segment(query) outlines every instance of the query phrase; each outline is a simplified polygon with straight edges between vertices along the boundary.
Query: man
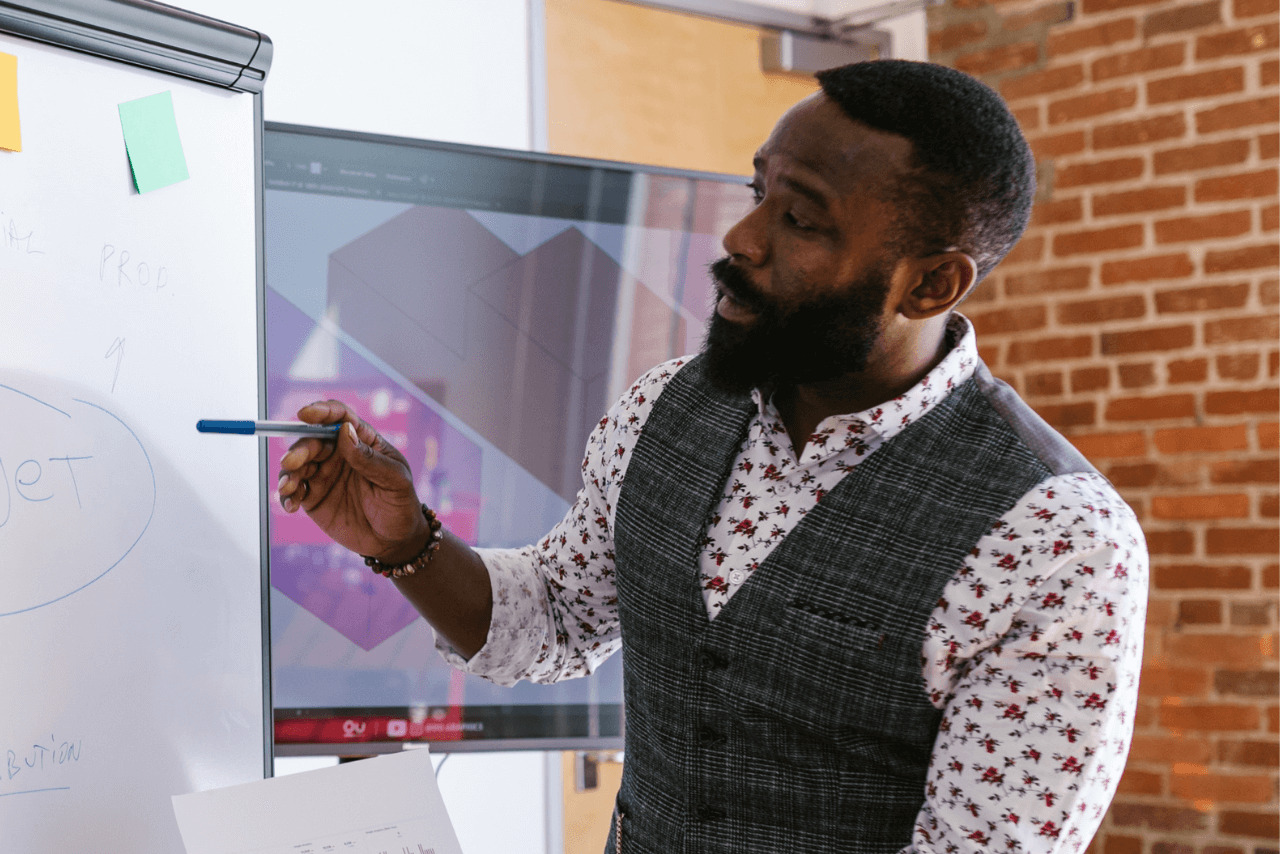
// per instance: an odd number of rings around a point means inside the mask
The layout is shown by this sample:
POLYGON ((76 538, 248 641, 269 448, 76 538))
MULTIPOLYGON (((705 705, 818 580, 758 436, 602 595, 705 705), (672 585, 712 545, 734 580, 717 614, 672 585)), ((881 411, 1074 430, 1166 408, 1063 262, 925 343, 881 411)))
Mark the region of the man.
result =
POLYGON ((338 441, 300 440, 281 461, 280 493, 286 509, 304 508, 333 538, 388 574, 436 629, 440 649, 453 664, 502 683, 579 676, 622 647, 626 704, 626 763, 608 850, 631 852, 1077 851, 1086 847, 1124 769, 1135 706, 1145 604, 1146 553, 1134 515, 1099 474, 980 364, 971 327, 954 308, 1017 241, 1028 219, 1034 187, 1032 156, 1012 117, 994 92, 963 74, 927 63, 879 60, 820 73, 822 90, 789 110, 756 154, 751 185, 758 205, 723 239, 728 256, 712 266, 719 297, 702 355, 661 365, 640 378, 593 431, 584 462, 584 487, 564 520, 540 543, 518 550, 473 551, 441 531, 417 500, 404 458, 338 402, 314 404, 298 413, 307 422, 348 422, 338 441))

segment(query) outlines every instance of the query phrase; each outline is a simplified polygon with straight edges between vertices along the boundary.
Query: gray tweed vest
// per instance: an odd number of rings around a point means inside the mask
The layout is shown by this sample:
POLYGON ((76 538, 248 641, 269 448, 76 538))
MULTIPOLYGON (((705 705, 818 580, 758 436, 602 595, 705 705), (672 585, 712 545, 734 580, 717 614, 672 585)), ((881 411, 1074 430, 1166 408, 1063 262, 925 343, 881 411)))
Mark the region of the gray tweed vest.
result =
POLYGON ((617 584, 623 645, 626 743, 624 773, 607 851, 625 854, 812 852, 895 852, 910 841, 913 822, 924 799, 926 769, 941 717, 925 693, 920 660, 927 622, 949 580, 981 536, 1030 489, 1053 473, 1090 470, 1089 464, 983 367, 937 406, 851 471, 786 537, 712 621, 708 619, 698 582, 699 544, 755 409, 749 396, 725 396, 709 385, 696 358, 679 371, 659 397, 634 450, 617 503, 615 531, 617 584))

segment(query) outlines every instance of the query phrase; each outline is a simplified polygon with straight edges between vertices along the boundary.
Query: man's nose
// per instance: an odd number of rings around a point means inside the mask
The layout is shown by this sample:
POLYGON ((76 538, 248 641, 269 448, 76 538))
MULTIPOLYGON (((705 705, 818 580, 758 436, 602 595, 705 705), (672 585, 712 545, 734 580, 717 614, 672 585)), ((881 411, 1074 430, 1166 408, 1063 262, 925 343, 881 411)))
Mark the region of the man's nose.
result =
POLYGON ((765 204, 761 203, 753 208, 727 232, 722 242, 723 249, 738 263, 751 266, 759 266, 767 260, 769 249, 765 204))

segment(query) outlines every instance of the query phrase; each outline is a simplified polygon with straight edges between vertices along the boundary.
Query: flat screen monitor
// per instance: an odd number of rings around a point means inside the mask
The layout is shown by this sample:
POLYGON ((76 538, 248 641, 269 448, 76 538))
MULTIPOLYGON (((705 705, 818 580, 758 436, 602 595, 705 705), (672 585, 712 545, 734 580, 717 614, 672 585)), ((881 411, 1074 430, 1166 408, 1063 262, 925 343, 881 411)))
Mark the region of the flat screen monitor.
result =
MULTIPOLYGON (((476 547, 518 547, 538 540, 564 516, 581 484, 581 461, 590 429, 638 375, 665 359, 698 351, 712 302, 708 264, 722 254, 721 237, 751 204, 744 178, 267 123, 264 139, 267 399, 270 419, 291 419, 307 401, 332 398, 349 403, 410 461, 420 496, 454 534, 476 547)), ((622 736, 621 663, 616 655, 586 679, 502 687, 452 669, 435 653, 432 630, 391 584, 325 536, 304 514, 286 515, 274 500, 269 521, 271 652, 276 754, 358 755, 400 749, 405 742, 430 742, 436 750, 517 749, 617 749, 622 736)), ((282 457, 289 441, 270 439, 270 460, 282 457)))

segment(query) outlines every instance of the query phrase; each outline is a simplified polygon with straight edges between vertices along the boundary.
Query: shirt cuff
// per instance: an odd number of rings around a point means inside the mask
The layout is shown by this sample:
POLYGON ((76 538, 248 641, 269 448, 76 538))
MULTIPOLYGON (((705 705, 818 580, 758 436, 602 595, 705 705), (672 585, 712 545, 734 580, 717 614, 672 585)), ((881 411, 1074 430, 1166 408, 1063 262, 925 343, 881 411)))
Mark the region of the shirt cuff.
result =
POLYGON ((527 677, 546 642, 548 605, 546 591, 541 579, 536 558, 528 547, 523 549, 475 549, 489 573, 493 605, 490 625, 484 646, 468 660, 437 633, 435 640, 436 649, 445 661, 454 668, 504 686, 510 686, 527 677))

